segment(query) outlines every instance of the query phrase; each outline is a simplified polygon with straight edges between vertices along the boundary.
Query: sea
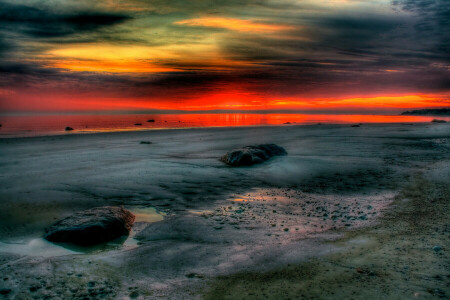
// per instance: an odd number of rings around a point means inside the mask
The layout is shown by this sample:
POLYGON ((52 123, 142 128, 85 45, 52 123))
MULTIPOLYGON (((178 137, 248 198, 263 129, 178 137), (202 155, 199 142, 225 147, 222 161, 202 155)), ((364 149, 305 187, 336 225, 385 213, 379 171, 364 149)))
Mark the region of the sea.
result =
POLYGON ((450 121, 450 117, 416 116, 390 115, 329 114, 256 113, 221 113, 145 114, 141 113, 125 114, 85 113, 83 114, 18 114, 0 115, 0 138, 44 136, 68 134, 85 134, 103 132, 155 130, 209 127, 254 126, 283 126, 321 124, 352 124, 377 123, 419 123, 430 122, 436 118, 442 120, 450 121), (67 132, 66 127, 74 129, 67 132))

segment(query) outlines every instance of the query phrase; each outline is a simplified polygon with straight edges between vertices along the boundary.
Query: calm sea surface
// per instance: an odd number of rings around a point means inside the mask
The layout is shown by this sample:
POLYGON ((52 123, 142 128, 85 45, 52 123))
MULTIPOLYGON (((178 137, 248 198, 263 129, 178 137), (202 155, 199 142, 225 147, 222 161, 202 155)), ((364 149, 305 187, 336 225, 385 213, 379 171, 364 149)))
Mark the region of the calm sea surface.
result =
MULTIPOLYGON (((108 115, 104 114, 56 115, 28 115, 0 116, 0 138, 68 134, 119 131, 126 131, 205 127, 250 126, 317 124, 316 123, 330 124, 377 123, 402 123, 429 122, 436 117, 424 116, 365 115, 339 115, 299 114, 240 114, 112 114, 108 115), (74 131, 65 131, 66 126, 72 127, 74 131), (147 122, 152 119, 155 122, 147 122)), ((450 121, 450 117, 437 117, 440 119, 450 121)))

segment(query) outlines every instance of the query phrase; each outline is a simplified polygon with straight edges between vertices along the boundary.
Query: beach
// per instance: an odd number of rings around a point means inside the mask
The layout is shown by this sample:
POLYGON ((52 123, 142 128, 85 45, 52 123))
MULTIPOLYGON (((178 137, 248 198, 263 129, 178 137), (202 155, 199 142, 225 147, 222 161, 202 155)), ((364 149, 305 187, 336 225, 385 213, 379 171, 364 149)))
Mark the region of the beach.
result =
POLYGON ((57 135, 0 139, 0 266, 3 275, 0 281, 0 296, 9 299, 162 299, 342 299, 428 299, 449 297, 449 239, 448 208, 450 173, 450 125, 446 123, 392 123, 364 124, 354 127, 348 124, 326 124, 170 129, 57 135), (123 206, 138 216, 130 238, 88 249, 57 246, 42 239, 45 229, 55 221, 81 210, 107 205, 123 206), (285 148, 289 155, 275 157, 264 163, 247 167, 229 167, 218 159, 228 151, 245 146, 272 143, 285 148))

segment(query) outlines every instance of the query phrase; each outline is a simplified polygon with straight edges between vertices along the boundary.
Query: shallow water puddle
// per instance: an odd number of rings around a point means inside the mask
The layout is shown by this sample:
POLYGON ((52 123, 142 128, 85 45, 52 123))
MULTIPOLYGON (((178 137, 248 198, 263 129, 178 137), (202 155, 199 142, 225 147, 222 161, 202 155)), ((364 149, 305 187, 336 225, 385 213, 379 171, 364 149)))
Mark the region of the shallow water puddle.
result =
POLYGON ((149 207, 135 207, 126 209, 130 210, 136 217, 135 222, 131 231, 130 234, 108 242, 93 246, 86 247, 62 243, 52 243, 42 238, 36 238, 29 240, 19 240, 12 242, 0 242, 0 252, 22 255, 47 257, 68 255, 73 254, 90 254, 107 251, 122 249, 128 249, 138 247, 138 241, 134 238, 136 234, 145 228, 150 223, 157 222, 164 219, 165 214, 158 212, 155 208, 149 207))

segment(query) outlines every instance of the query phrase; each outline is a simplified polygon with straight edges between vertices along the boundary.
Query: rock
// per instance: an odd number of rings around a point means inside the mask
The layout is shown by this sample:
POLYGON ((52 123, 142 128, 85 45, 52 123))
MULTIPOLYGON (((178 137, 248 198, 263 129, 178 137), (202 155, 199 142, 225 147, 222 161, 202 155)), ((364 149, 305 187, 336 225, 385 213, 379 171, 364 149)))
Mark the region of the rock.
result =
POLYGON ((435 123, 447 123, 445 122, 447 121, 438 119, 434 119, 430 122, 435 123))
POLYGON ((436 245, 431 249, 436 252, 437 252, 441 251, 441 247, 437 245, 436 245))
POLYGON ((121 207, 105 206, 90 209, 76 213, 55 223, 46 229, 45 239, 54 242, 60 242, 71 243, 86 246, 97 244, 112 240, 124 235, 128 235, 133 224, 135 217, 131 212, 121 207))
POLYGON ((140 144, 152 144, 152 142, 148 141, 141 141, 140 144))
POLYGON ((147 120, 147 122, 155 122, 155 120, 154 119, 151 119, 147 120))
POLYGON ((70 131, 75 130, 71 127, 67 127, 66 126, 65 131, 70 131))
POLYGON ((1 289, 0 290, 0 294, 2 295, 6 295, 10 293, 11 291, 12 290, 7 288, 3 288, 1 289))
POLYGON ((130 294, 130 298, 135 298, 139 297, 139 292, 137 291, 132 291, 130 294))
POLYGON ((136 123, 133 125, 137 126, 141 126, 143 124, 141 123, 136 123))
POLYGON ((261 145, 251 146, 247 146, 240 149, 233 150, 229 152, 220 158, 221 161, 231 166, 249 166, 254 164, 261 163, 269 159, 274 156, 288 155, 285 149, 277 145, 273 144, 263 144, 261 145))
POLYGON ((356 124, 355 125, 351 125, 351 127, 360 127, 360 125, 356 124))

